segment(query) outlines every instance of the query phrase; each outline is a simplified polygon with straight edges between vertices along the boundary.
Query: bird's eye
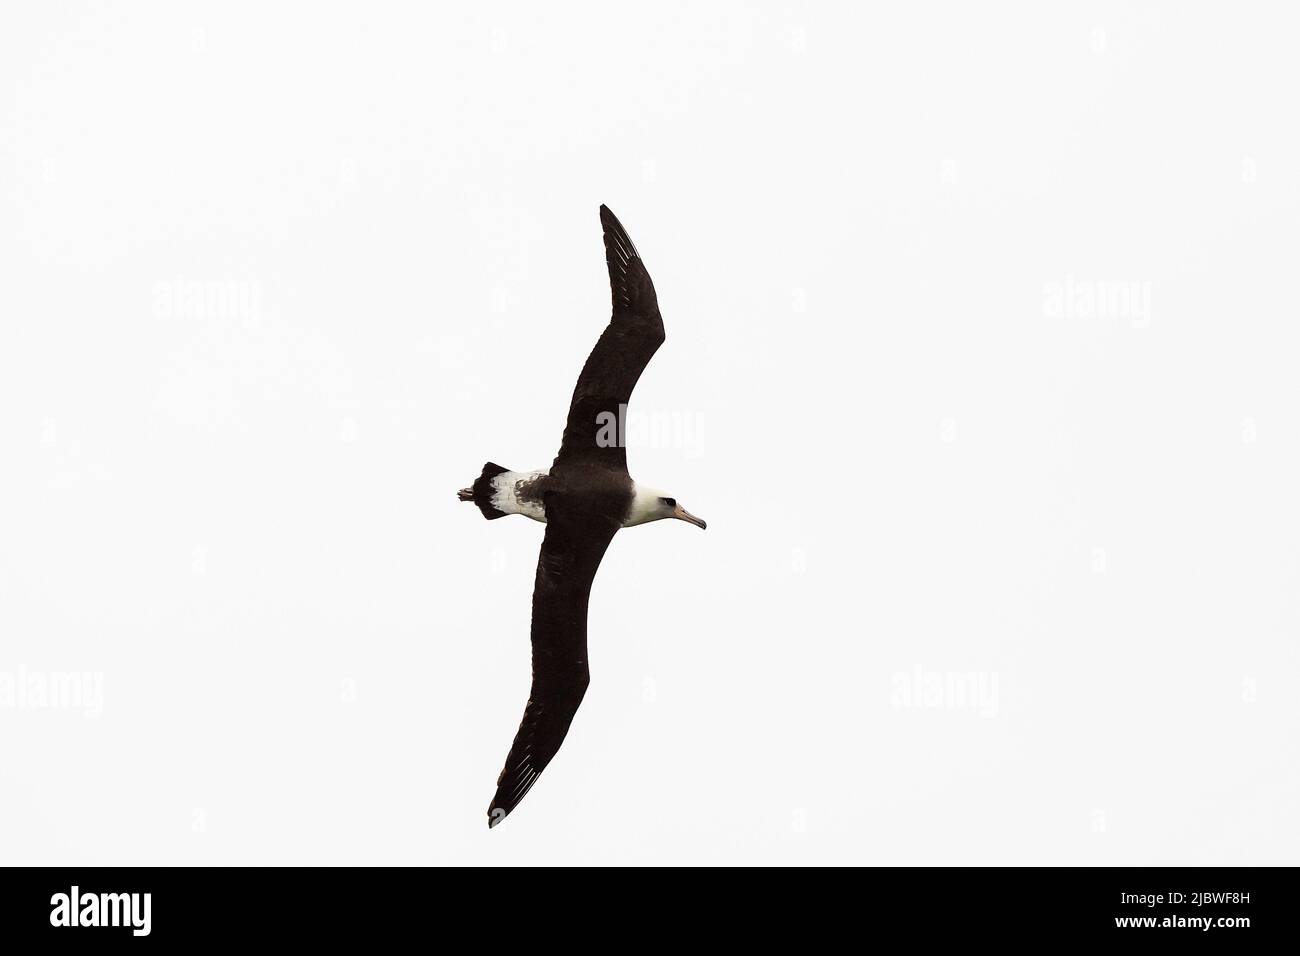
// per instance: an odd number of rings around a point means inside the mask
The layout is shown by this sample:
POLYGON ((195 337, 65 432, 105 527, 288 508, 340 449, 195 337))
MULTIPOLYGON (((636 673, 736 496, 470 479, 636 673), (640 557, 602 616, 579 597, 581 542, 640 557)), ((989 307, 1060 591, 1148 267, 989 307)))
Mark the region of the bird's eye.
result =
POLYGON ((664 498, 661 499, 666 506, 674 509, 677 505, 675 498, 664 498))

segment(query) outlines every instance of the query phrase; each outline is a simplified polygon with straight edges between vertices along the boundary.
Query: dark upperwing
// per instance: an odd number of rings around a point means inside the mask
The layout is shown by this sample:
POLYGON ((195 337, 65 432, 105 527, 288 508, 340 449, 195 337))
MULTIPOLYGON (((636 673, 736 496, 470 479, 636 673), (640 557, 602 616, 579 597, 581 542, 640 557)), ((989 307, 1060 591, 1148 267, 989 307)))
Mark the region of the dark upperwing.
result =
POLYGON ((626 406, 639 377, 665 337, 653 283, 637 251, 620 222, 604 204, 600 209, 611 289, 612 317, 581 371, 574 390, 556 466, 572 463, 595 464, 627 474, 626 455, 621 433, 605 428, 605 435, 615 435, 618 440, 603 448, 596 440, 605 419, 597 420, 606 411, 619 421, 620 406, 626 406))

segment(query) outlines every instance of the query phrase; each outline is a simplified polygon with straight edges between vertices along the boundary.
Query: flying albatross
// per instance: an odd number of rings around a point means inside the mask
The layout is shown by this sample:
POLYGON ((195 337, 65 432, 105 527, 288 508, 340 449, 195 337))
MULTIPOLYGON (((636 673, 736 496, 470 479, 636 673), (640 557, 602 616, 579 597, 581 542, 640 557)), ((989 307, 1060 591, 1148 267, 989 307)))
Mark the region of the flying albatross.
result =
POLYGON ((686 511, 671 497, 633 481, 628 472, 623 437, 617 430, 636 382, 665 337, 653 284, 633 243, 613 213, 602 204, 600 212, 612 297, 612 318, 583 367, 573 393, 560 449, 549 471, 514 472, 489 462, 470 488, 459 490, 459 500, 474 502, 487 520, 518 513, 547 524, 535 578, 531 629, 532 682, 529 700, 488 810, 489 828, 498 824, 519 804, 559 749, 588 686, 587 631, 588 598, 595 573, 610 542, 618 529, 666 518, 677 518, 705 529, 707 523, 686 511))

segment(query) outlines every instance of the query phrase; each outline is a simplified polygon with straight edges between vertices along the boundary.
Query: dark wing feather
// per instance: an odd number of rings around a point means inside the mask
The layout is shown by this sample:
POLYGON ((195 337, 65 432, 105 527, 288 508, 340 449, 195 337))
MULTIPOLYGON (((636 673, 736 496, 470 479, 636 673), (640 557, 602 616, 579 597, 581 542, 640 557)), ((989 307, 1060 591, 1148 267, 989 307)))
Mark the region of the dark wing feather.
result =
POLYGON ((488 810, 489 827, 495 826, 518 805, 559 749, 589 684, 586 635, 589 592, 598 566, 619 525, 616 520, 588 514, 566 515, 548 506, 548 523, 537 567, 532 614, 532 687, 524 716, 497 784, 497 791, 488 810))
POLYGON ((608 448, 597 444, 600 413, 608 412, 618 420, 621 405, 625 407, 642 372, 665 338, 653 284, 633 243, 613 213, 604 204, 600 208, 611 288, 612 318, 589 357, 575 386, 561 447, 555 463, 591 463, 626 473, 626 454, 620 438, 608 448))

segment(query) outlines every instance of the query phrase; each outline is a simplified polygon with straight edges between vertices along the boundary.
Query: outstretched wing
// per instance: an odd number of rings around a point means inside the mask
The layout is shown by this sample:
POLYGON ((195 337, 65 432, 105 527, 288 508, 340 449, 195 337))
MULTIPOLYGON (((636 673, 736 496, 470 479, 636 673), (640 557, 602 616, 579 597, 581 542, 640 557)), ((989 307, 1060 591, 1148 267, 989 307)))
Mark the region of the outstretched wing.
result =
POLYGON ((621 434, 601 426, 610 421, 620 421, 620 407, 626 405, 644 368, 665 338, 653 284, 633 243, 613 213, 603 204, 600 209, 612 297, 612 318, 586 362, 575 386, 561 447, 554 464, 584 462, 626 472, 626 456, 621 434), (612 435, 618 440, 598 442, 598 434, 606 439, 612 435), (601 419, 602 412, 611 414, 613 419, 601 419))
POLYGON ((525 714, 497 783, 497 791, 488 810, 489 828, 501 822, 526 795, 560 747, 589 684, 586 638, 588 601, 592 580, 609 543, 619 526, 616 520, 589 515, 548 514, 548 523, 539 558, 534 591, 531 634, 532 648, 532 686, 525 714))

